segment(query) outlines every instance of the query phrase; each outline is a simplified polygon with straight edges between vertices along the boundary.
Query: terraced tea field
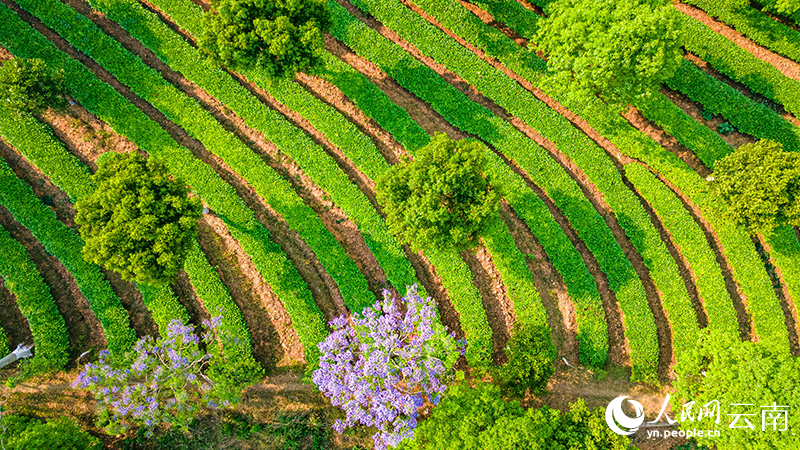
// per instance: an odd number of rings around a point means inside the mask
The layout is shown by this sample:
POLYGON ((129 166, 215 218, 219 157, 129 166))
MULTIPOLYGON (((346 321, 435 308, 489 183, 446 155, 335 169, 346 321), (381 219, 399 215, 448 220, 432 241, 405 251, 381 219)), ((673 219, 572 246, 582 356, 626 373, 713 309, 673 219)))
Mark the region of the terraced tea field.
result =
POLYGON ((0 5, 0 58, 38 58, 64 71, 69 113, 16 118, 0 111, 0 348, 35 342, 34 364, 50 372, 72 367, 84 352, 106 348, 119 353, 131 348, 137 336, 162 334, 174 317, 195 325, 210 317, 222 316, 221 330, 238 339, 222 351, 273 370, 288 366, 317 367, 329 320, 373 304, 385 289, 402 294, 411 284, 435 299, 442 324, 468 342, 464 367, 487 368, 505 361, 504 349, 516 322, 547 327, 558 354, 556 367, 623 368, 630 381, 663 386, 673 381, 675 360, 696 344, 701 328, 723 330, 800 355, 796 301, 800 301, 800 230, 786 226, 769 235, 750 235, 707 188, 715 163, 741 145, 765 138, 780 141, 787 151, 800 151, 800 24, 753 8, 730 12, 723 0, 688 0, 674 5, 681 14, 685 56, 677 73, 653 96, 619 113, 593 95, 579 98, 545 77, 547 55, 532 51, 547 0, 329 0, 333 24, 325 36, 324 68, 275 83, 257 70, 230 71, 208 64, 198 47, 207 0, 1 0, 0 5), (130 283, 82 258, 74 204, 93 192, 97 158, 106 151, 137 152, 163 160, 171 173, 185 181, 205 205, 198 238, 177 282, 158 288, 130 283), (440 131, 455 139, 472 138, 484 144, 488 172, 504 196, 498 217, 474 251, 413 251, 390 232, 375 184, 394 164, 414 155, 440 131), (718 132, 723 121, 735 127, 731 134, 718 132))

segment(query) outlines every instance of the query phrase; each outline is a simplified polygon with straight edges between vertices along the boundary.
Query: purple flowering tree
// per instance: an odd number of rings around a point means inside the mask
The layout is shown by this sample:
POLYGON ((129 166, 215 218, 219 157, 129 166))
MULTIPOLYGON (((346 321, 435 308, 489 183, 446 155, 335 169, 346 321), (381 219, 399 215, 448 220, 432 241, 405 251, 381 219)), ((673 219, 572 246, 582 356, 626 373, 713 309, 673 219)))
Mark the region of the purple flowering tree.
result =
POLYGON ((397 446, 403 439, 412 437, 419 411, 427 404, 436 405, 446 388, 445 382, 453 373, 453 366, 464 346, 447 333, 437 317, 434 303, 430 297, 422 298, 417 294, 416 286, 411 286, 403 299, 394 300, 388 291, 384 291, 384 300, 364 309, 362 315, 341 316, 331 322, 333 331, 319 346, 322 353, 318 369, 313 373, 312 379, 321 392, 345 411, 345 419, 336 421, 332 427, 340 434, 346 428, 361 425, 376 427, 378 431, 373 436, 376 450, 397 446))
POLYGON ((199 338, 191 325, 185 325, 176 319, 170 323, 166 337, 156 340, 149 336, 144 337, 136 343, 132 351, 122 355, 111 354, 106 350, 100 351, 98 363, 88 363, 74 382, 73 387, 85 388, 93 393, 98 402, 100 419, 108 422, 106 429, 111 434, 122 433, 132 426, 145 427, 149 436, 159 424, 168 424, 185 429, 202 407, 216 408, 228 406, 237 393, 226 391, 231 387, 224 383, 215 383, 207 374, 210 364, 224 364, 214 346, 220 346, 216 330, 220 317, 205 322, 202 339, 211 353, 201 351, 199 338))

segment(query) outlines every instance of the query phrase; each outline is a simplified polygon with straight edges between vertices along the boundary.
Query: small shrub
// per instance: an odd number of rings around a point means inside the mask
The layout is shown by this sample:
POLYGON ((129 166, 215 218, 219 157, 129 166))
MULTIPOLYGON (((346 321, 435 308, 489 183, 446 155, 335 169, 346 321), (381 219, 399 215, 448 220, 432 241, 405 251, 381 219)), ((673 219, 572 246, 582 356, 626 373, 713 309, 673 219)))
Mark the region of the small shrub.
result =
POLYGON ((730 122, 722 122, 718 127, 719 134, 720 133, 724 135, 727 135, 737 130, 736 129, 730 122))
POLYGON ((14 58, 7 61, 0 66, 0 104, 4 105, 7 110, 16 115, 27 113, 38 114, 50 107, 61 110, 67 106, 64 97, 64 73, 62 69, 50 71, 43 61, 39 59, 28 59, 14 58))
POLYGON ((537 396, 545 393, 548 380, 555 370, 552 361, 555 356, 553 347, 549 338, 549 331, 542 327, 522 326, 518 325, 506 348, 508 362, 495 370, 494 377, 497 383, 503 391, 505 395, 522 397, 528 392, 537 396))
POLYGON ((0 438, 0 444, 4 450, 101 450, 102 446, 100 440, 83 430, 73 422, 63 417, 43 423, 39 420, 17 415, 4 415, 0 420, 0 427, 2 431, 0 438))

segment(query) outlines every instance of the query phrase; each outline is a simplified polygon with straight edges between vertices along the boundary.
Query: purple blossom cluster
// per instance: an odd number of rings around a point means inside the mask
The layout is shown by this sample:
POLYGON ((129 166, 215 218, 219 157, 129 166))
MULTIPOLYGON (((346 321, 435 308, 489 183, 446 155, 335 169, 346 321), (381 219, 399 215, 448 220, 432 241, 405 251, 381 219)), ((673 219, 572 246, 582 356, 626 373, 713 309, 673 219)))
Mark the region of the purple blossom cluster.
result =
POLYGON ((313 373, 312 379, 321 392, 345 411, 345 419, 336 421, 332 427, 340 434, 346 428, 361 425, 376 427, 378 431, 373 436, 376 450, 397 446, 403 439, 413 437, 419 411, 426 403, 436 405, 446 388, 444 381, 450 374, 460 351, 463 355, 464 345, 460 345, 446 331, 437 318, 434 301, 418 296, 416 286, 411 286, 404 297, 395 302, 388 291, 384 291, 384 299, 371 307, 365 308, 361 316, 355 314, 349 319, 344 315, 330 322, 333 331, 319 346, 322 353, 318 369, 313 373))
MULTIPOLYGON (((228 400, 221 400, 212 388, 212 382, 203 372, 211 358, 211 354, 201 351, 200 346, 201 339, 196 335, 192 326, 185 325, 176 319, 168 325, 167 335, 158 341, 147 335, 135 344, 132 351, 122 355, 111 354, 106 350, 101 350, 97 363, 88 363, 73 383, 73 387, 87 389, 93 393, 98 402, 101 416, 109 419, 108 432, 121 433, 131 426, 144 426, 151 435, 154 428, 163 423, 170 423, 184 429, 202 407, 223 407, 228 405, 228 400)), ((210 322, 206 321, 203 339, 209 349, 218 344, 215 335, 220 318, 215 318, 210 322)))

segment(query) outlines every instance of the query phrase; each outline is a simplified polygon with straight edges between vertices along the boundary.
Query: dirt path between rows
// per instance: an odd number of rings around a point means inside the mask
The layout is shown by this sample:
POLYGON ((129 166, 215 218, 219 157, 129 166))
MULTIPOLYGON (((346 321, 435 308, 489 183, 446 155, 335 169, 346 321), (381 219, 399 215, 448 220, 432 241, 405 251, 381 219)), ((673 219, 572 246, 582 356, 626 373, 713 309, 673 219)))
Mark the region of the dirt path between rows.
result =
POLYGON ((547 311, 548 323, 559 358, 563 357, 573 362, 579 361, 579 344, 577 338, 577 327, 575 306, 570 298, 562 278, 550 261, 543 247, 530 230, 526 223, 520 218, 510 205, 504 203, 501 208, 501 217, 508 228, 517 246, 524 256, 535 286, 547 311))
POLYGON ((269 370, 281 364, 303 363, 304 359, 303 346, 283 305, 271 289, 263 280, 256 268, 219 218, 209 214, 203 217, 199 223, 199 240, 203 250, 222 281, 227 287, 232 297, 245 317, 253 339, 254 356, 269 370))
POLYGON ((798 328, 800 324, 798 321, 798 312, 795 304, 782 275, 782 271, 775 263, 771 256, 771 248, 761 234, 756 236, 751 236, 752 240, 769 276, 778 299, 784 316, 784 320, 788 333, 789 341, 791 350, 794 356, 800 356, 800 344, 798 341, 798 328))
POLYGON ((800 81, 800 64, 790 59, 780 55, 764 47, 753 42, 734 29, 719 21, 713 18, 699 8, 675 0, 673 3, 677 10, 686 15, 704 24, 716 33, 723 36, 744 50, 761 60, 768 63, 787 77, 795 80, 800 81))
MULTIPOLYGON (((712 172, 695 154, 695 153, 678 142, 676 138, 666 132, 660 127, 645 117, 640 110, 631 105, 623 116, 636 128, 644 133, 656 142, 662 147, 674 154, 679 158, 703 178, 710 176, 712 172)), ((731 134, 726 137, 735 137, 731 134)))
MULTIPOLYGON (((735 149, 743 145, 757 141, 750 135, 735 130, 727 134, 718 133, 719 126, 727 120, 720 114, 715 115, 711 120, 706 120, 703 116, 703 108, 699 105, 680 92, 662 86, 660 92, 665 95, 668 99, 699 123, 703 124, 712 131, 716 133, 729 145, 735 149)), ((627 117, 632 125, 652 138, 660 143, 662 138, 662 134, 669 136, 659 127, 654 125, 651 127, 643 116, 641 121, 638 117, 627 117)), ((713 172, 697 159, 698 163, 694 163, 687 159, 681 158, 696 172, 701 176, 705 178, 713 172)))

